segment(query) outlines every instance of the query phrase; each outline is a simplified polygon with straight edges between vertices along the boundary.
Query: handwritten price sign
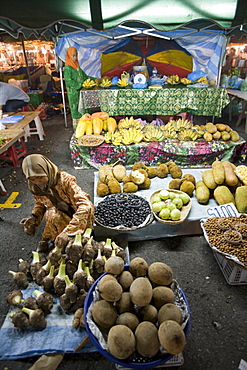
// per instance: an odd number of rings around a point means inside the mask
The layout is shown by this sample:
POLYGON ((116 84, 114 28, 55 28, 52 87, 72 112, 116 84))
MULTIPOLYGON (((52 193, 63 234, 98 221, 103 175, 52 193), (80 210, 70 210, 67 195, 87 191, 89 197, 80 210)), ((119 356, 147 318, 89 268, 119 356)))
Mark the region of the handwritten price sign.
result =
POLYGON ((212 207, 207 208, 207 213, 209 217, 230 217, 228 216, 239 217, 240 215, 240 214, 233 203, 229 203, 223 205, 212 207))

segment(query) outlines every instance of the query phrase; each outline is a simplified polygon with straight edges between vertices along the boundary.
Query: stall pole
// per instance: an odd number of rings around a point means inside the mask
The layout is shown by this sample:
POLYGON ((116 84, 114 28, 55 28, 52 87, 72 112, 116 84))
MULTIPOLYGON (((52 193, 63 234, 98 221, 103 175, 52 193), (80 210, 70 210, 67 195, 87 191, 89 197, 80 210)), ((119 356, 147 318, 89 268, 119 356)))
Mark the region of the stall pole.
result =
POLYGON ((65 127, 68 128, 67 117, 66 112, 66 108, 65 97, 64 90, 63 79, 62 68, 61 66, 59 67, 60 79, 61 87, 62 95, 63 109, 64 113, 65 127))
POLYGON ((24 42, 24 38, 22 34, 20 35, 22 46, 23 52, 25 61, 27 74, 28 82, 29 86, 32 87, 31 84, 32 86, 31 80, 30 73, 28 65, 28 62, 26 54, 24 42))

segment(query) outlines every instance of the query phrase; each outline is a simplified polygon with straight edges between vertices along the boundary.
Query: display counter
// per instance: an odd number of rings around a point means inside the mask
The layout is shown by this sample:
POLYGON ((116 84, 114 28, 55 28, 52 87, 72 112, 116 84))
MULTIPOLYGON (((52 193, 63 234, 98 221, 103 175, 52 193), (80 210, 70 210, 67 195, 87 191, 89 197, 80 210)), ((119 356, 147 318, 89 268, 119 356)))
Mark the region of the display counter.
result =
POLYGON ((107 112, 110 116, 129 115, 174 115, 183 112, 187 112, 194 115, 211 116, 221 117, 222 110, 230 101, 226 88, 213 88, 215 87, 200 88, 188 87, 180 85, 176 87, 166 85, 161 89, 139 89, 127 88, 117 89, 107 88, 109 89, 82 90, 80 96, 79 109, 82 114, 84 110, 90 108, 99 108, 102 112, 107 112))
POLYGON ((217 140, 209 142, 204 140, 192 141, 179 141, 167 139, 162 142, 142 142, 138 144, 113 146, 113 144, 104 143, 96 147, 86 147, 78 145, 78 141, 73 135, 70 141, 70 146, 71 156, 74 166, 79 169, 88 169, 93 168, 98 169, 101 165, 108 164, 113 164, 120 159, 125 166, 131 166, 136 162, 141 161, 147 165, 153 166, 173 159, 180 167, 203 167, 210 166, 216 157, 221 160, 236 160, 243 161, 246 156, 246 142, 241 137, 238 142, 226 141, 221 141, 217 140))
MULTIPOLYGON (((120 230, 114 230, 106 228, 96 224, 94 229, 95 237, 98 238, 114 237, 122 233, 127 234, 129 241, 142 241, 174 236, 189 235, 195 235, 202 234, 202 230, 200 224, 200 220, 209 217, 210 215, 214 215, 214 209, 217 205, 216 201, 212 198, 209 201, 207 205, 203 205, 198 202, 195 196, 195 190, 192 197, 192 206, 189 214, 185 221, 179 224, 173 225, 168 225, 155 220, 147 226, 133 231, 129 231, 125 232, 120 230)), ((136 192, 135 194, 142 196, 148 200, 153 192, 157 190, 169 188, 169 183, 173 178, 169 175, 164 179, 156 177, 151 180, 151 185, 149 189, 136 192)), ((196 181, 200 181, 202 178, 202 173, 206 168, 190 169, 186 169, 182 168, 183 174, 191 174, 195 177, 196 181)), ((94 172, 94 204, 96 205, 102 198, 97 196, 96 190, 98 179, 98 172, 94 172)))

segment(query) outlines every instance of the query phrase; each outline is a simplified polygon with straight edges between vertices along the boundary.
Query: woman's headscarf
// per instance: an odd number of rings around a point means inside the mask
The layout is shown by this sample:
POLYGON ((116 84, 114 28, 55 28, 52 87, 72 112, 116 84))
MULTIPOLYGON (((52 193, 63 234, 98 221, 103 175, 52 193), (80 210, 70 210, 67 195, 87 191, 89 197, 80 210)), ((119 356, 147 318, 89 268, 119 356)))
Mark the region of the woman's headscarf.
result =
POLYGON ((54 206, 61 211, 72 217, 74 213, 74 210, 71 205, 64 202, 59 196, 58 192, 54 187, 57 183, 59 175, 59 171, 56 165, 51 162, 48 158, 42 155, 38 154, 32 154, 24 158, 22 165, 23 172, 27 178, 35 176, 48 176, 48 181, 46 189, 42 189, 37 185, 28 180, 28 187, 32 194, 39 196, 44 196, 48 197, 54 206))
POLYGON ((69 65, 73 68, 77 70, 79 67, 79 63, 77 59, 75 63, 74 60, 73 62, 72 55, 76 53, 75 52, 77 53, 77 49, 74 47, 69 47, 66 52, 66 58, 65 65, 69 65))
MULTIPOLYGON (((48 158, 42 155, 38 154, 31 154, 24 158, 22 165, 23 172, 28 180, 30 178, 28 177, 41 176, 47 176, 48 178, 48 182, 47 187, 48 189, 53 187, 57 184, 58 174, 58 169, 56 165, 51 162, 48 158)), ((32 193, 33 193, 37 195, 41 195, 38 186, 28 181, 28 186, 32 193)))

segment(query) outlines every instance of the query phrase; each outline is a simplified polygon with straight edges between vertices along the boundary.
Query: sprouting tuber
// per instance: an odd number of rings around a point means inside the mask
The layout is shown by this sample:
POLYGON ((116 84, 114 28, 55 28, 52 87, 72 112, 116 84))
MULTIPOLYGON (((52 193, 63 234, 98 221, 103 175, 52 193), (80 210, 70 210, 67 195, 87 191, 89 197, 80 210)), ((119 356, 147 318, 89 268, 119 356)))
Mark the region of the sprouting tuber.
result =
POLYGON ((81 234, 76 234, 74 240, 68 243, 65 250, 67 257, 67 258, 73 262, 77 263, 80 259, 82 255, 83 249, 82 242, 82 238, 81 234))
POLYGON ((78 265, 78 267, 76 271, 73 276, 73 282, 80 288, 84 289, 86 286, 87 279, 87 275, 83 268, 83 263, 82 259, 80 259, 78 265))
POLYGON ((63 264, 64 260, 62 260, 59 267, 58 273, 54 278, 53 286, 54 286, 55 293, 59 296, 60 296, 64 293, 66 285, 65 281, 66 269, 66 265, 64 262, 63 264))
POLYGON ((94 279, 91 275, 89 269, 89 268, 87 265, 84 269, 84 271, 85 271, 87 275, 86 286, 86 290, 89 290, 90 288, 93 284, 95 280, 94 279))
POLYGON ((32 276, 33 280, 36 280, 36 275, 38 271, 42 266, 42 264, 40 260, 40 256, 38 252, 33 251, 32 254, 33 254, 33 258, 30 266, 30 272, 32 276))
POLYGON ((41 309, 37 309, 33 310, 25 307, 21 309, 23 310, 22 311, 29 315, 29 322, 31 326, 36 328, 39 329, 43 329, 46 327, 47 323, 45 319, 44 313, 41 309))
POLYGON ((65 289, 65 293, 69 299, 71 304, 76 302, 78 293, 78 289, 77 285, 72 282, 69 278, 68 275, 65 275, 65 281, 66 285, 65 289))
POLYGON ((40 309, 41 309, 46 313, 50 312, 52 308, 54 303, 53 298, 53 297, 50 293, 44 292, 42 292, 38 290, 34 290, 33 294, 34 294, 35 298, 36 296, 37 303, 40 309))
POLYGON ((17 306, 21 303, 22 299, 23 296, 21 291, 19 290, 13 290, 13 291, 9 293, 6 299, 8 304, 12 305, 17 306))
POLYGON ((44 277, 42 281, 42 285, 44 289, 44 290, 48 292, 49 291, 53 288, 54 276, 54 267, 53 264, 50 268, 49 274, 44 277))
POLYGON ((7 271, 13 275, 13 280, 16 285, 21 288, 26 289, 28 286, 28 282, 26 274, 22 272, 15 272, 11 270, 7 271))
POLYGON ((92 232, 92 228, 87 228, 82 236, 82 245, 85 245, 87 243, 91 236, 92 232))
POLYGON ((95 251, 93 245, 92 246, 92 241, 93 237, 91 237, 84 246, 82 254, 82 260, 85 262, 89 262, 93 259, 95 255, 95 251))
POLYGON ((20 310, 18 311, 12 315, 11 313, 10 315, 11 319, 14 326, 22 330, 24 330, 28 328, 30 324, 28 318, 22 310, 20 310))
POLYGON ((96 271, 98 274, 102 274, 104 271, 105 261, 102 257, 101 250, 99 247, 98 252, 96 259, 94 261, 93 266, 96 271))
POLYGON ((38 306, 36 298, 32 297, 30 297, 26 298, 24 301, 23 299, 22 306, 22 307, 26 307, 30 309, 33 309, 34 310, 39 308, 39 306, 38 306))
POLYGON ((104 246, 104 255, 106 258, 110 258, 112 254, 111 238, 110 240, 110 238, 107 238, 105 243, 104 246))
POLYGON ((35 279, 38 285, 41 285, 44 277, 49 274, 50 269, 51 265, 51 263, 49 259, 46 264, 41 267, 37 272, 36 274, 36 278, 35 279))
POLYGON ((59 266, 59 263, 62 257, 61 249, 58 247, 56 246, 49 252, 48 259, 50 261, 51 265, 54 265, 55 267, 59 266))
POLYGON ((20 273, 21 272, 22 272, 26 274, 27 276, 30 271, 30 263, 28 261, 21 259, 19 259, 18 269, 20 273))

